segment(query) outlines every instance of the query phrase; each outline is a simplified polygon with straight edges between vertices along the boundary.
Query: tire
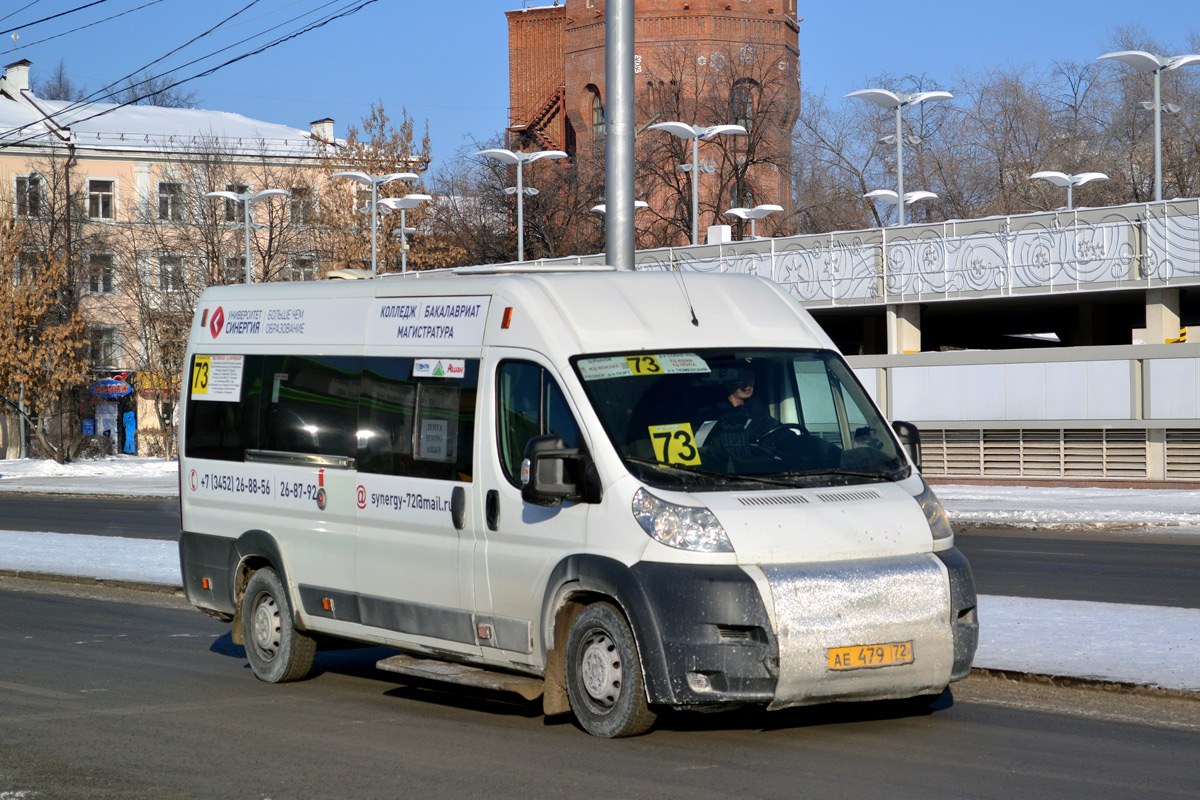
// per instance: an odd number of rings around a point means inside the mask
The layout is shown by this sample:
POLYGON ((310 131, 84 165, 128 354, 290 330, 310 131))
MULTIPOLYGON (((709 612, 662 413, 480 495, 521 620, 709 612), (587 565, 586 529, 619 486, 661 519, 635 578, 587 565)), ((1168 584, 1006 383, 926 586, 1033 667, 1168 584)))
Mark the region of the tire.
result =
POLYGON ((632 631, 621 612, 609 603, 600 602, 587 606, 576 618, 568 635, 566 661, 567 689, 571 707, 581 727, 587 732, 600 738, 616 738, 634 736, 647 732, 655 722, 656 714, 649 708, 641 665, 632 631))
POLYGON ((307 676, 313 664, 316 651, 316 641, 296 629, 285 589, 276 572, 270 568, 262 568, 253 573, 246 587, 242 602, 242 627, 247 657, 254 674, 258 679, 270 683, 279 683, 300 680, 307 676))

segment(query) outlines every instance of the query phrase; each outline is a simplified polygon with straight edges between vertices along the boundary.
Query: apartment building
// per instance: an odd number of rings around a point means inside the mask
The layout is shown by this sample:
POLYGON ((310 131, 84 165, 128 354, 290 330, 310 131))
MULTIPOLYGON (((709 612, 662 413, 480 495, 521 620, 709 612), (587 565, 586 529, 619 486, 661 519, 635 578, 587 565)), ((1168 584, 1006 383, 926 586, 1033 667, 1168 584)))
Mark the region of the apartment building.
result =
MULTIPOLYGON (((18 226, 23 236, 22 251, 32 260, 42 250, 65 256, 68 279, 61 296, 81 311, 88 329, 87 394, 58 412, 82 433, 93 432, 97 442, 115 452, 160 453, 169 435, 182 348, 192 303, 206 285, 246 280, 244 208, 236 201, 205 199, 212 190, 244 193, 279 187, 290 194, 255 203, 249 250, 254 280, 312 279, 320 274, 319 248, 312 237, 318 187, 338 151, 331 118, 318 120, 307 131, 220 111, 41 99, 31 89, 31 62, 24 59, 8 65, 0 79, 0 218, 18 226)), ((0 419, 0 454, 18 456, 31 433, 12 415, 0 419)))

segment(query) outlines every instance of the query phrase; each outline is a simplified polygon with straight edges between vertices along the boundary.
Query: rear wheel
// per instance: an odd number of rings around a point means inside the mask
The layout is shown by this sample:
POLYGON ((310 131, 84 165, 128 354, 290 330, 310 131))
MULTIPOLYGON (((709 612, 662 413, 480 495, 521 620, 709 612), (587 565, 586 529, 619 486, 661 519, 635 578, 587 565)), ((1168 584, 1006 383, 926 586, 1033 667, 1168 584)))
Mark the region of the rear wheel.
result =
POLYGON ((249 580, 243 597, 241 618, 247 658, 256 677, 266 682, 277 683, 303 679, 310 671, 315 658, 316 646, 315 640, 296 629, 284 587, 276 572, 270 568, 263 568, 256 571, 249 580))
POLYGON ((598 737, 611 738, 634 736, 646 732, 654 723, 657 715, 649 708, 640 661, 632 632, 623 615, 611 604, 602 602, 587 606, 576 618, 568 636, 566 660, 567 689, 571 707, 584 730, 598 737))

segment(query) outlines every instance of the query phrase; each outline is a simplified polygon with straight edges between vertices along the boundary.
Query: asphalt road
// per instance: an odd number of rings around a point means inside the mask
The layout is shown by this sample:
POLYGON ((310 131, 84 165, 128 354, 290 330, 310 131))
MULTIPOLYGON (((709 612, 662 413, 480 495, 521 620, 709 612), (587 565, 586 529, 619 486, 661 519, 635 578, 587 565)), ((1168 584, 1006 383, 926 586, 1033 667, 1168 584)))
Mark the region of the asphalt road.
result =
MULTIPOLYGON (((1200 608, 1200 535, 1172 536, 1168 527, 1163 533, 1092 531, 1078 533, 959 528, 956 543, 971 562, 979 593, 987 594, 1200 608)), ((178 507, 175 499, 105 498, 12 494, 0 494, 0 529, 98 534, 176 541, 178 537, 178 507)))
POLYGON ((828 706, 769 713, 751 709, 714 715, 668 714, 648 736, 606 742, 587 736, 566 720, 546 721, 537 705, 496 695, 467 694, 378 672, 371 666, 381 651, 368 649, 320 654, 315 678, 293 684, 268 686, 253 679, 240 649, 227 638, 228 626, 185 607, 176 599, 0 579, 0 797, 211 798, 584 797, 727 798, 731 797, 1054 798, 1192 798, 1200 781, 1200 701, 1019 685, 972 677, 940 700, 932 712, 914 713, 891 704, 828 706))

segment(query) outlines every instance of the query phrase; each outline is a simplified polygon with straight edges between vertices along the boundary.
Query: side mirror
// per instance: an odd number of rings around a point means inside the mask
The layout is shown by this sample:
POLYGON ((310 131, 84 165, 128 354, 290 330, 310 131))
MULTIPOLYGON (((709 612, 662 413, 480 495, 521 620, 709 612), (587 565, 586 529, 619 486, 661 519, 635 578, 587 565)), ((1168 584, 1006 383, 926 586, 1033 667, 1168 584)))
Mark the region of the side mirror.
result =
POLYGON ((910 457, 917 470, 921 469, 920 433, 917 427, 909 422, 894 420, 892 424, 893 429, 897 436, 899 441, 910 457))
POLYGON ((589 456, 577 448, 566 448, 560 435, 551 434, 530 438, 525 449, 521 475, 523 501, 542 506, 559 506, 563 501, 596 503, 600 501, 601 490, 597 472, 589 456))

